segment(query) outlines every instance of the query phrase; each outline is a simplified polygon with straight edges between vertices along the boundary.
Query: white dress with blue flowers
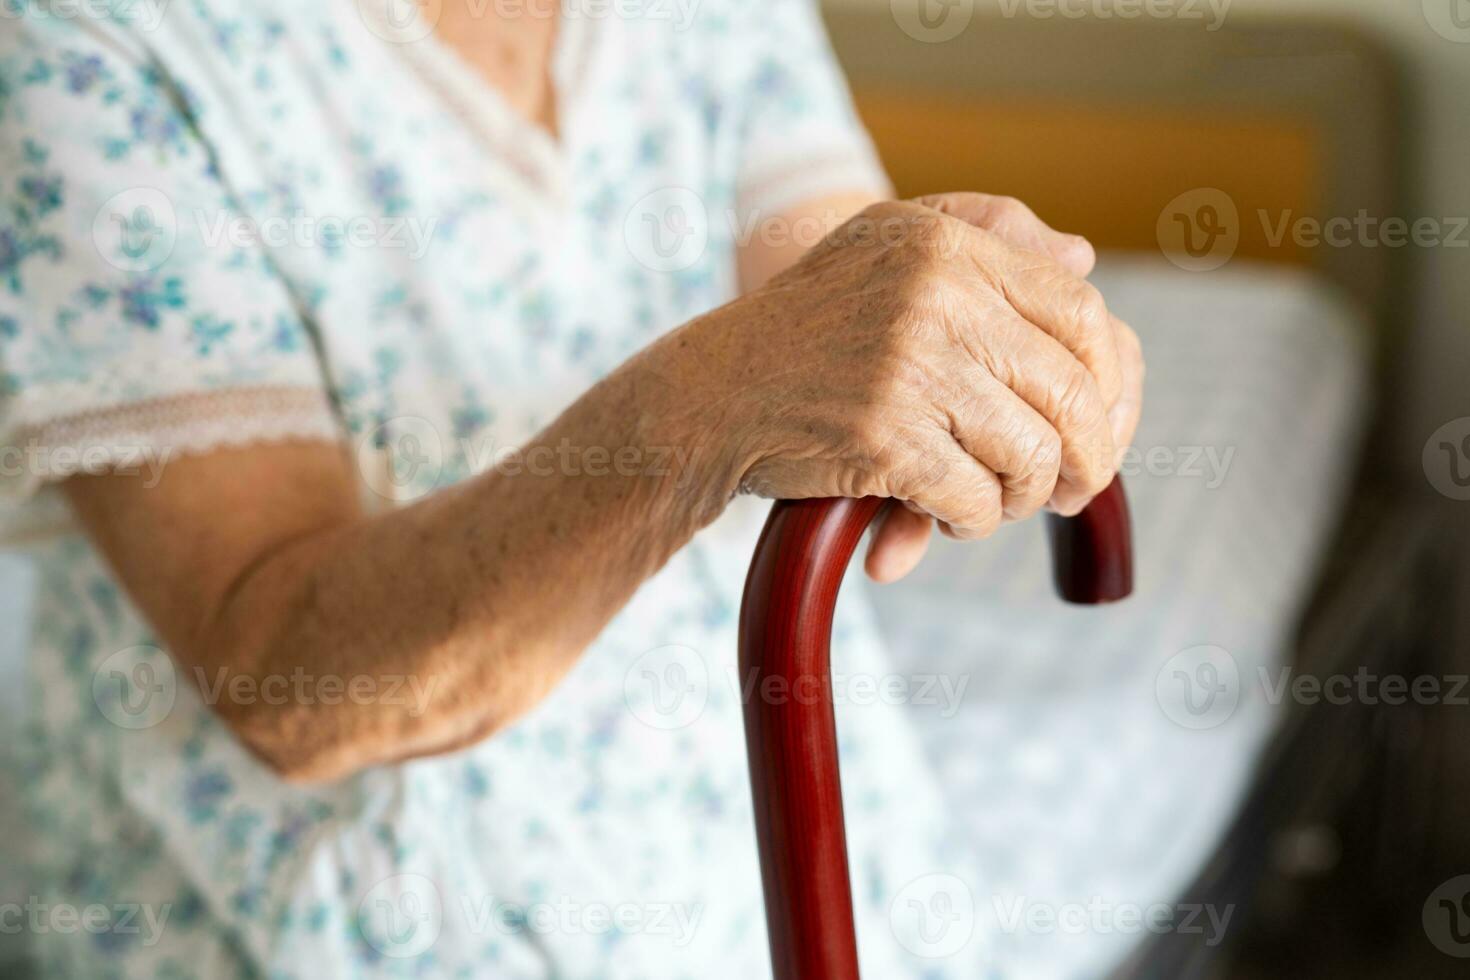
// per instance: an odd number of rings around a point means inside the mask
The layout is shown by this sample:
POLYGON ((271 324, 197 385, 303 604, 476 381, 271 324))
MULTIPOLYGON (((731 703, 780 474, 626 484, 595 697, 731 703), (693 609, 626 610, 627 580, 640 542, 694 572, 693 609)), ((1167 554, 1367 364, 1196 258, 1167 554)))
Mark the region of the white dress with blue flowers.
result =
MULTIPOLYGON (((104 907, 106 929, 38 932, 33 938, 48 977, 751 978, 769 971, 733 658, 735 608, 763 505, 743 500, 644 586, 548 700, 514 729, 454 755, 375 769, 327 787, 284 786, 233 739, 159 642, 57 500, 57 479, 110 466, 147 478, 175 455, 257 440, 324 439, 349 443, 362 467, 364 500, 386 508, 462 478, 531 436, 598 378, 658 335, 734 295, 734 247, 747 218, 829 193, 885 188, 811 8, 801 0, 675 4, 579 7, 560 27, 553 66, 562 135, 557 141, 517 120, 482 81, 420 29, 350 0, 120 2, 112 20, 9 10, 0 39, 0 435, 6 536, 26 547, 39 569, 26 789, 36 832, 33 893, 50 906, 104 907)), ((851 856, 866 976, 975 978, 989 970, 979 916, 952 930, 950 873, 980 882, 902 711, 891 699, 854 697, 841 713, 851 856), (937 926, 910 910, 927 903, 940 913, 937 926)), ((838 621, 839 672, 882 680, 886 670, 866 612, 854 602, 838 621)))

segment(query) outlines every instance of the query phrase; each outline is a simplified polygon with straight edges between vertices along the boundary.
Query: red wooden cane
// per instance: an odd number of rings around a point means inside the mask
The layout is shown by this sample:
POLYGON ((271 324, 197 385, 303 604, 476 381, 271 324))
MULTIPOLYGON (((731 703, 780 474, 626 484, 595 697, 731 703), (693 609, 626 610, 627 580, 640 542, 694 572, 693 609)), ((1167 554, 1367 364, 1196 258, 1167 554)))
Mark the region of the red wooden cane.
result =
MULTIPOLYGON (((835 498, 777 502, 758 542, 745 589, 739 625, 741 683, 751 683, 745 705, 745 724, 774 980, 858 980, 858 969, 832 699, 829 647, 836 597, 848 563, 865 529, 889 502, 878 498, 848 499, 835 498)), ((1096 605, 1125 597, 1132 589, 1130 522, 1121 480, 1117 480, 1081 514, 1071 520, 1048 515, 1056 585, 1064 600, 1096 605)))

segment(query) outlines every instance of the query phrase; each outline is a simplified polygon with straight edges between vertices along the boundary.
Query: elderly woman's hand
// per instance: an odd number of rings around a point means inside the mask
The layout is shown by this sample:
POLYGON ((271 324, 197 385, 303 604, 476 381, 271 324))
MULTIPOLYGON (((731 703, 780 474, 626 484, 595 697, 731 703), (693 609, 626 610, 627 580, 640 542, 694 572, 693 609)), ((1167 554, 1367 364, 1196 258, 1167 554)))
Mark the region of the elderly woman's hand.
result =
POLYGON ((1013 201, 977 195, 948 195, 871 206, 765 287, 671 336, 677 362, 698 373, 696 389, 719 401, 725 445, 746 488, 763 496, 786 498, 881 495, 907 502, 878 534, 867 566, 876 579, 893 579, 907 572, 922 553, 931 514, 952 537, 984 538, 1003 521, 1027 518, 1048 502, 1060 513, 1074 514, 1109 483, 1137 422, 1143 366, 1136 334, 1109 313, 1098 291, 1082 278, 1092 267, 1092 249, 1074 236, 1058 235, 1013 201))

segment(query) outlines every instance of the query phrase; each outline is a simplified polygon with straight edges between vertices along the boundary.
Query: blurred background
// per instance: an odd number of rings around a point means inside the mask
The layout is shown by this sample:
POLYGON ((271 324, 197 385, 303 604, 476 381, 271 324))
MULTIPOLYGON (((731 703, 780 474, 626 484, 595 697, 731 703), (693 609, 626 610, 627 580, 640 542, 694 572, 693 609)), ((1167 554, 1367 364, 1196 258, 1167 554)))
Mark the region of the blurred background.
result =
MULTIPOLYGON (((1185 901, 1237 910, 1221 943, 1209 946, 1180 930, 1151 938, 1130 975, 1262 978, 1464 976, 1470 948, 1470 472, 1470 0, 827 0, 828 24, 860 109, 902 196, 966 188, 1019 197, 1055 227, 1085 234, 1104 251, 1097 280, 1114 307, 1141 330, 1150 359, 1148 418, 1126 472, 1133 494, 1146 590, 1132 615, 1149 619, 1129 635, 1160 655, 1144 665, 1177 754, 1156 762, 1203 771, 1183 804, 1215 856, 1179 882, 1185 901), (1276 688, 1257 679, 1318 682, 1276 688)), ((971 602, 972 582, 1042 566, 1038 547, 1011 536, 984 550, 943 548, 912 582, 878 599, 885 627, 901 650, 934 651, 918 623, 961 622, 984 655, 962 650, 981 677, 1030 644, 1033 676, 995 682, 996 697, 1019 706, 1051 657, 1073 656, 1054 613, 1033 612, 1018 594, 971 602)), ((0 738, 0 762, 9 765, 24 701, 19 679, 29 581, 22 559, 0 555, 0 713, 13 727, 0 738)), ((0 902, 23 901, 24 822, 0 790, 0 902)), ((0 977, 16 942, 0 933, 0 977)))
MULTIPOLYGON (((1193 641, 1159 672, 1160 705, 1170 676, 1209 682, 1245 706, 1258 677, 1287 677, 1247 774, 1219 767, 1212 782, 1234 782, 1228 803, 1200 789, 1199 809, 1222 806, 1221 846, 1185 895, 1238 913, 1219 949, 1178 934, 1159 938, 1127 975, 1246 977, 1464 976, 1470 952, 1470 734, 1467 544, 1470 506, 1470 3, 1465 0, 1139 0, 827 0, 828 23, 861 110, 901 195, 970 188, 1020 197, 1055 227, 1085 234, 1104 251, 1097 279, 1112 305, 1139 328, 1151 363, 1147 407, 1130 481, 1152 623, 1134 634, 1167 654, 1193 641), (1212 490, 1190 483, 1183 447, 1234 458, 1212 490)), ((966 586, 1007 559, 943 549, 906 590, 878 599, 888 629, 908 651, 934 641, 903 624, 940 615, 946 581, 963 583, 947 599, 955 610, 966 586)), ((1005 622, 990 646, 1039 658, 1058 646, 1056 630, 1033 638, 999 606, 969 602, 959 614, 1005 622)), ((1200 736, 1246 726, 1243 708, 1227 721, 1180 713, 1181 765, 1217 766, 1200 736)))

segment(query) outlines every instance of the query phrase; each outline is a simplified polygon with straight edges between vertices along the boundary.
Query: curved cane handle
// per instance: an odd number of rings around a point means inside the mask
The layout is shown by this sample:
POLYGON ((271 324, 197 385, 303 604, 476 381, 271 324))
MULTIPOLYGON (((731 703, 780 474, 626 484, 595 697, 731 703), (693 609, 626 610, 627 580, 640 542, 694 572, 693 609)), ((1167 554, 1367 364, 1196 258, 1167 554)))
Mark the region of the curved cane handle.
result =
MULTIPOLYGON (((778 501, 762 532, 747 579, 739 622, 740 676, 745 693, 745 724, 774 980, 858 980, 858 969, 833 709, 829 648, 836 597, 849 561, 865 529, 890 502, 878 498, 778 501)), ((1048 517, 1056 585, 1066 600, 1090 605, 1124 598, 1132 589, 1131 528, 1121 481, 1116 480, 1076 518, 1048 517)))

